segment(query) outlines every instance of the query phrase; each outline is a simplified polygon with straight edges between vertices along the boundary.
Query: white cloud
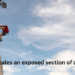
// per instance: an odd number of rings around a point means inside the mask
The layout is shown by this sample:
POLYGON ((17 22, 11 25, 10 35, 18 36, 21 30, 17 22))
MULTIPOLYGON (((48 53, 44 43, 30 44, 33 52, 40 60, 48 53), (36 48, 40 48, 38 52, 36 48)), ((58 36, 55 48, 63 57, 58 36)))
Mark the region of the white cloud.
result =
POLYGON ((36 6, 34 11, 32 12, 35 14, 39 16, 40 17, 48 17, 58 15, 62 15, 60 16, 66 15, 64 16, 71 14, 73 10, 72 9, 71 5, 67 3, 69 1, 67 0, 60 0, 62 1, 58 0, 56 2, 54 1, 51 2, 50 0, 50 2, 47 0, 48 1, 46 5, 42 5, 40 4, 36 6), (51 3, 52 6, 50 6, 51 3), (50 3, 50 4, 49 5, 49 3, 50 3), (47 6, 47 4, 48 4, 48 5, 47 6))
POLYGON ((33 70, 35 70, 35 67, 38 65, 28 65, 30 66, 26 65, 26 69, 33 70))
POLYGON ((62 72, 64 73, 60 72, 53 72, 49 73, 46 74, 50 75, 72 75, 68 72, 62 72))
POLYGON ((4 75, 11 75, 15 72, 19 71, 21 70, 13 67, 14 66, 3 65, 4 75))
POLYGON ((13 55, 15 57, 19 56, 20 57, 23 59, 30 59, 31 58, 25 56, 32 54, 31 53, 33 52, 30 51, 26 52, 22 52, 18 53, 20 52, 15 52, 10 49, 1 49, 2 51, 6 53, 6 51, 8 55, 8 53, 13 55), (27 58, 25 58, 25 57, 26 57, 27 58))
POLYGON ((37 48, 39 49, 48 50, 62 45, 67 44, 69 44, 72 45, 70 44, 74 45, 75 43, 74 42, 75 34, 74 36, 75 32, 74 33, 75 28, 73 26, 69 27, 71 26, 66 26, 65 23, 62 23, 50 25, 47 23, 47 25, 45 24, 44 26, 40 27, 36 27, 22 28, 18 33, 18 38, 20 38, 25 45, 27 45, 31 44, 37 48))
POLYGON ((39 67, 35 70, 45 70, 43 69, 47 70, 51 70, 51 68, 47 66, 41 66, 43 67, 39 67))
POLYGON ((61 1, 59 0, 55 1, 51 1, 47 0, 46 6, 42 4, 37 5, 33 11, 33 13, 34 13, 44 19, 45 23, 45 24, 41 26, 37 26, 33 27, 35 26, 27 27, 22 27, 22 26, 21 24, 21 28, 19 32, 18 33, 18 38, 21 39, 24 44, 27 45, 31 44, 35 47, 39 49, 45 50, 49 50, 56 47, 62 46, 64 45, 65 47, 65 44, 69 46, 69 48, 75 48, 74 46, 75 44, 75 34, 74 36, 75 32, 75 28, 74 24, 75 26, 75 20, 74 22, 75 18, 75 13, 74 13, 75 11, 70 3, 68 3, 68 0, 61 0, 61 1), (55 19, 56 20, 58 20, 58 23, 54 22, 53 20, 55 19), (52 6, 49 5, 51 4, 52 6), (52 20, 50 19, 54 19, 52 20), (61 18, 61 22, 60 20, 61 18))
POLYGON ((30 51, 26 53, 23 53, 17 55, 23 58, 23 59, 30 59, 28 58, 29 57, 25 58, 25 56, 30 54, 32 52, 30 51))
POLYGON ((75 20, 74 22, 75 17, 75 13, 74 13, 75 11, 70 3, 68 3, 68 0, 57 0, 56 2, 54 1, 50 2, 52 1, 49 2, 49 0, 47 0, 47 2, 46 6, 42 4, 36 5, 34 10, 33 11, 34 13, 44 19, 45 23, 44 25, 40 26, 23 27, 22 26, 21 24, 21 28, 19 32, 18 33, 18 38, 22 40, 22 41, 26 46, 30 44, 31 44, 35 47, 39 49, 45 50, 49 50, 56 47, 59 47, 67 45, 70 47, 68 48, 75 48, 74 46, 75 44, 75 34, 74 36, 75 32, 75 28, 74 24, 75 26, 75 20), (57 23, 52 20, 55 20, 53 19, 58 20, 58 23, 57 23), (52 4, 52 6, 49 5, 52 4), (61 22, 60 20, 61 18, 61 22))
POLYGON ((74 59, 75 55, 75 51, 73 50, 67 50, 60 52, 51 58, 51 57, 48 59, 46 59, 47 63, 49 61, 55 61, 56 60, 61 61, 65 61, 65 64, 61 65, 57 64, 59 65, 47 65, 35 68, 37 69, 35 70, 45 70, 43 69, 48 70, 47 72, 47 74, 52 75, 56 75, 54 74, 59 75, 71 75, 72 74, 69 70, 75 71, 75 67, 73 63, 74 63, 75 57, 74 59), (67 61, 71 61, 72 59, 72 63, 69 65, 67 65, 67 61))

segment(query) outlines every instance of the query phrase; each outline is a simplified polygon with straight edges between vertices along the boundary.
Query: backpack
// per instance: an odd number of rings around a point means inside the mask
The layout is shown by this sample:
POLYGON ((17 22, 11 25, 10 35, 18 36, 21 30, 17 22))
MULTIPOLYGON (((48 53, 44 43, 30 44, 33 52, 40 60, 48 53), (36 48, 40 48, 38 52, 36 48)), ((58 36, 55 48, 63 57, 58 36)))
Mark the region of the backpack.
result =
POLYGON ((5 32, 8 33, 9 33, 9 31, 8 26, 5 26, 5 32))

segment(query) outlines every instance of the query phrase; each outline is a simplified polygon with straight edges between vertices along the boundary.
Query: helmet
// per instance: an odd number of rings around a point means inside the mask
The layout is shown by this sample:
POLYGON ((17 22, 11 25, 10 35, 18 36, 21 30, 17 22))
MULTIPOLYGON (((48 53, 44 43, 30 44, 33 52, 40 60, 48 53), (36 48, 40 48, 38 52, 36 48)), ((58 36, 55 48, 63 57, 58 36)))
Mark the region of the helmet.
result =
POLYGON ((0 27, 4 25, 0 24, 0 27))

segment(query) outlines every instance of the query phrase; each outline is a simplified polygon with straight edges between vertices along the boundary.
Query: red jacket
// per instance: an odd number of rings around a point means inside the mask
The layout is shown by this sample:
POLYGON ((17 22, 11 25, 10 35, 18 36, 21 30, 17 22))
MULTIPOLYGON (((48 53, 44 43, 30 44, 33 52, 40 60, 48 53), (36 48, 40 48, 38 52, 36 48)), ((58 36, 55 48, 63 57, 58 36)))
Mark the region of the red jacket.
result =
POLYGON ((9 33, 8 25, 7 27, 6 25, 4 30, 3 28, 3 32, 9 33))

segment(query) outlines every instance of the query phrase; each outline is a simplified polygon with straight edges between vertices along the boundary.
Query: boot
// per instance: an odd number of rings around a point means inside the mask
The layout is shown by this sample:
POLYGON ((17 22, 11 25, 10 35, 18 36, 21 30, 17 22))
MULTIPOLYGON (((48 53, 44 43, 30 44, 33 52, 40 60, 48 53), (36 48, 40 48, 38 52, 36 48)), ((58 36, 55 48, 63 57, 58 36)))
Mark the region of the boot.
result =
POLYGON ((0 42, 2 42, 2 38, 0 38, 0 42))

